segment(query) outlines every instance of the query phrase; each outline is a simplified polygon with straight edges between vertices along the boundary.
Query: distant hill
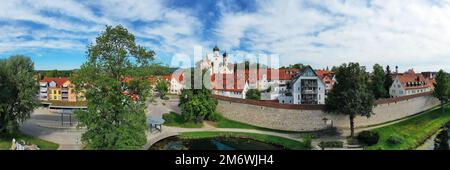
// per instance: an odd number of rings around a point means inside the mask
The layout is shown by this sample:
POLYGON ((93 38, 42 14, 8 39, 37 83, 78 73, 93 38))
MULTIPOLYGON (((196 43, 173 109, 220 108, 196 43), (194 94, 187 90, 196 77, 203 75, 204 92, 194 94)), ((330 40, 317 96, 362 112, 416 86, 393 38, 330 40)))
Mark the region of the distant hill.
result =
MULTIPOLYGON (((35 70, 35 76, 40 80, 41 80, 45 77, 69 77, 74 73, 75 73, 80 69, 75 69, 71 70, 35 70)), ((171 74, 177 70, 179 68, 173 68, 166 66, 158 65, 154 65, 152 68, 152 75, 166 75, 171 74)))
POLYGON ((45 77, 70 77, 73 73, 77 71, 79 69, 75 69, 73 70, 35 70, 35 75, 41 80, 45 77))

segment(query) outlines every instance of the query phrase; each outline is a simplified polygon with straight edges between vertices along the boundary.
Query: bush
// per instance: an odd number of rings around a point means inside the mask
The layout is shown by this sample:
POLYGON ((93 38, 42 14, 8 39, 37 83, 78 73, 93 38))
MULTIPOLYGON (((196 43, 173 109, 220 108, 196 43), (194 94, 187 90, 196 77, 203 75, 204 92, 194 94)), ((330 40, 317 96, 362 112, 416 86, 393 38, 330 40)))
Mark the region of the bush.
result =
POLYGON ((343 142, 341 141, 321 141, 319 144, 320 147, 323 148, 343 148, 343 142))
POLYGON ((312 136, 310 135, 304 135, 303 140, 302 142, 305 148, 312 148, 312 136))
POLYGON ((168 100, 171 99, 167 96, 164 96, 163 95, 162 100, 168 100))
POLYGON ((377 132, 371 131, 361 131, 363 132, 359 133, 358 138, 357 136, 359 142, 364 144, 368 146, 374 145, 374 144, 378 143, 379 138, 379 134, 377 132))
POLYGON ((214 112, 212 113, 208 116, 208 120, 215 122, 217 122, 221 120, 223 119, 221 118, 223 118, 221 114, 217 112, 214 112))
POLYGON ((251 89, 246 92, 246 97, 247 99, 260 100, 261 98, 261 92, 256 89, 251 89))
POLYGON ((437 135, 434 140, 434 150, 450 150, 448 142, 449 138, 448 134, 448 130, 446 127, 445 129, 441 130, 437 135))
POLYGON ((393 135, 391 136, 387 139, 387 143, 391 145, 397 145, 402 143, 404 139, 403 138, 403 137, 397 135, 393 135))
POLYGON ((177 116, 176 114, 170 113, 168 114, 163 114, 162 116, 165 121, 165 123, 172 123, 176 122, 177 116))

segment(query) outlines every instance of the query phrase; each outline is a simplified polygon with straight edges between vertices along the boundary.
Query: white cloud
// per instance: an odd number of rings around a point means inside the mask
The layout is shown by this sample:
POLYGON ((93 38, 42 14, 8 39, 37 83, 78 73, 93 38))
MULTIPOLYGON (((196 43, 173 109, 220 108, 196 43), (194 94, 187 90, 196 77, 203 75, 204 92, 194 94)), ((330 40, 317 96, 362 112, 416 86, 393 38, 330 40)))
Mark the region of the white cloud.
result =
POLYGON ((437 5, 424 0, 407 1, 373 0, 370 5, 363 1, 330 1, 317 2, 305 1, 257 1, 259 9, 255 12, 251 13, 234 12, 226 11, 223 15, 216 30, 218 35, 225 44, 226 48, 238 48, 241 43, 247 43, 250 51, 256 52, 264 50, 279 54, 283 59, 281 64, 296 63, 300 62, 322 68, 352 61, 361 63, 370 67, 375 63, 395 65, 399 65, 403 70, 414 67, 423 71, 443 68, 450 72, 450 66, 443 63, 450 63, 450 24, 450 6, 448 1, 442 1, 437 5))
POLYGON ((17 49, 40 48, 72 49, 88 45, 76 40, 86 39, 90 42, 94 42, 98 33, 104 29, 104 25, 123 25, 138 38, 138 41, 147 47, 169 53, 188 53, 192 51, 192 45, 201 44, 201 41, 197 38, 202 28, 200 21, 196 18, 190 15, 189 11, 168 8, 163 5, 164 1, 154 0, 147 1, 133 0, 124 1, 120 0, 81 1, 69 0, 62 0, 56 2, 52 0, 42 0, 38 2, 30 0, 5 0, 0 7, 0 21, 11 23, 7 30, 3 29, 4 34, 0 32, 0 52, 8 51, 17 49), (15 23, 17 21, 26 21, 47 26, 48 28, 40 29, 36 29, 32 26, 15 23), (139 21, 145 24, 151 23, 148 26, 138 26, 132 22, 139 21), (149 41, 142 41, 139 39, 153 39, 159 42, 155 43, 149 41), (25 40, 18 37, 27 36, 34 38, 31 40, 25 40), (73 19, 78 19, 80 22, 74 22, 73 19), (48 40, 49 36, 52 40, 48 40))
POLYGON ((65 49, 82 48, 86 46, 85 41, 93 42, 98 33, 104 29, 104 25, 123 25, 138 38, 138 42, 151 49, 169 54, 183 53, 192 56, 194 45, 200 45, 206 48, 217 43, 223 50, 227 49, 229 53, 250 53, 257 54, 265 52, 280 54, 281 64, 300 63, 311 64, 318 68, 354 61, 370 67, 375 63, 397 65, 403 70, 413 67, 422 71, 443 68, 450 72, 450 47, 450 1, 446 0, 437 1, 417 0, 406 1, 376 0, 369 1, 359 0, 296 1, 292 0, 256 1, 256 11, 236 11, 236 5, 223 0, 217 3, 221 10, 216 12, 221 13, 212 30, 217 35, 217 39, 205 37, 204 31, 211 25, 203 25, 205 18, 194 16, 192 11, 181 8, 169 8, 161 0, 131 0, 127 1, 115 0, 82 1, 70 0, 42 0, 38 2, 30 0, 3 0, 0 6, 0 22, 8 24, 0 25, 0 52, 22 49, 44 48, 65 49), (25 21, 45 26, 40 28, 21 23, 25 21))

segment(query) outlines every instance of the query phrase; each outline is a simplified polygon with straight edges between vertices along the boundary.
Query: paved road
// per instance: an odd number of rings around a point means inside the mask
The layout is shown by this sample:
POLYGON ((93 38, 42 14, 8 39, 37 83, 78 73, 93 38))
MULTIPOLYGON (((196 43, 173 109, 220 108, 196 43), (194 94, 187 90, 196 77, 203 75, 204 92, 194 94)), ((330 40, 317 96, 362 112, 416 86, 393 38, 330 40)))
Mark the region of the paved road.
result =
POLYGON ((65 120, 65 127, 61 126, 61 119, 60 114, 51 112, 47 109, 40 108, 35 110, 32 114, 30 119, 25 122, 20 128, 21 132, 25 134, 56 143, 60 145, 59 149, 68 150, 80 150, 81 146, 79 141, 82 133, 82 130, 75 128, 75 123, 73 126, 69 126, 68 120, 65 120))
POLYGON ((146 115, 149 116, 161 117, 162 115, 166 113, 173 112, 180 113, 180 110, 178 106, 179 102, 179 100, 178 96, 169 96, 169 100, 163 100, 156 96, 153 102, 147 102, 147 110, 146 115))
MULTIPOLYGON (((61 125, 61 118, 60 114, 50 112, 49 109, 42 108, 38 108, 32 113, 31 118, 21 125, 20 129, 22 133, 32 136, 59 144, 61 146, 57 149, 66 150, 79 150, 81 147, 81 143, 80 141, 83 130, 76 128, 77 121, 76 118, 72 117, 72 126, 69 125, 69 117, 67 116, 64 117, 64 125, 61 125)), ((148 105, 146 115, 151 116, 161 117, 165 113, 173 111, 179 113, 178 103, 179 101, 177 96, 170 96, 170 100, 162 100, 158 98, 155 99, 155 102, 146 104, 148 105)))

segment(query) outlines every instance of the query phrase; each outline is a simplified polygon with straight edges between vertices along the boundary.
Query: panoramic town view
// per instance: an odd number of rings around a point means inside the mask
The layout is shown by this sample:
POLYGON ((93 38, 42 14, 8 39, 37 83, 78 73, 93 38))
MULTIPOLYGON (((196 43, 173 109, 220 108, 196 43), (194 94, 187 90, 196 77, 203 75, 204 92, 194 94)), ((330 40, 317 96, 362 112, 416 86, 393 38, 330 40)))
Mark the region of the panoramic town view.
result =
POLYGON ((408 2, 381 0, 331 1, 220 0, 216 1, 184 0, 146 0, 52 1, 2 0, 0 7, 0 131, 0 150, 152 150, 238 150, 449 150, 450 120, 450 47, 450 2, 421 0, 408 2))

